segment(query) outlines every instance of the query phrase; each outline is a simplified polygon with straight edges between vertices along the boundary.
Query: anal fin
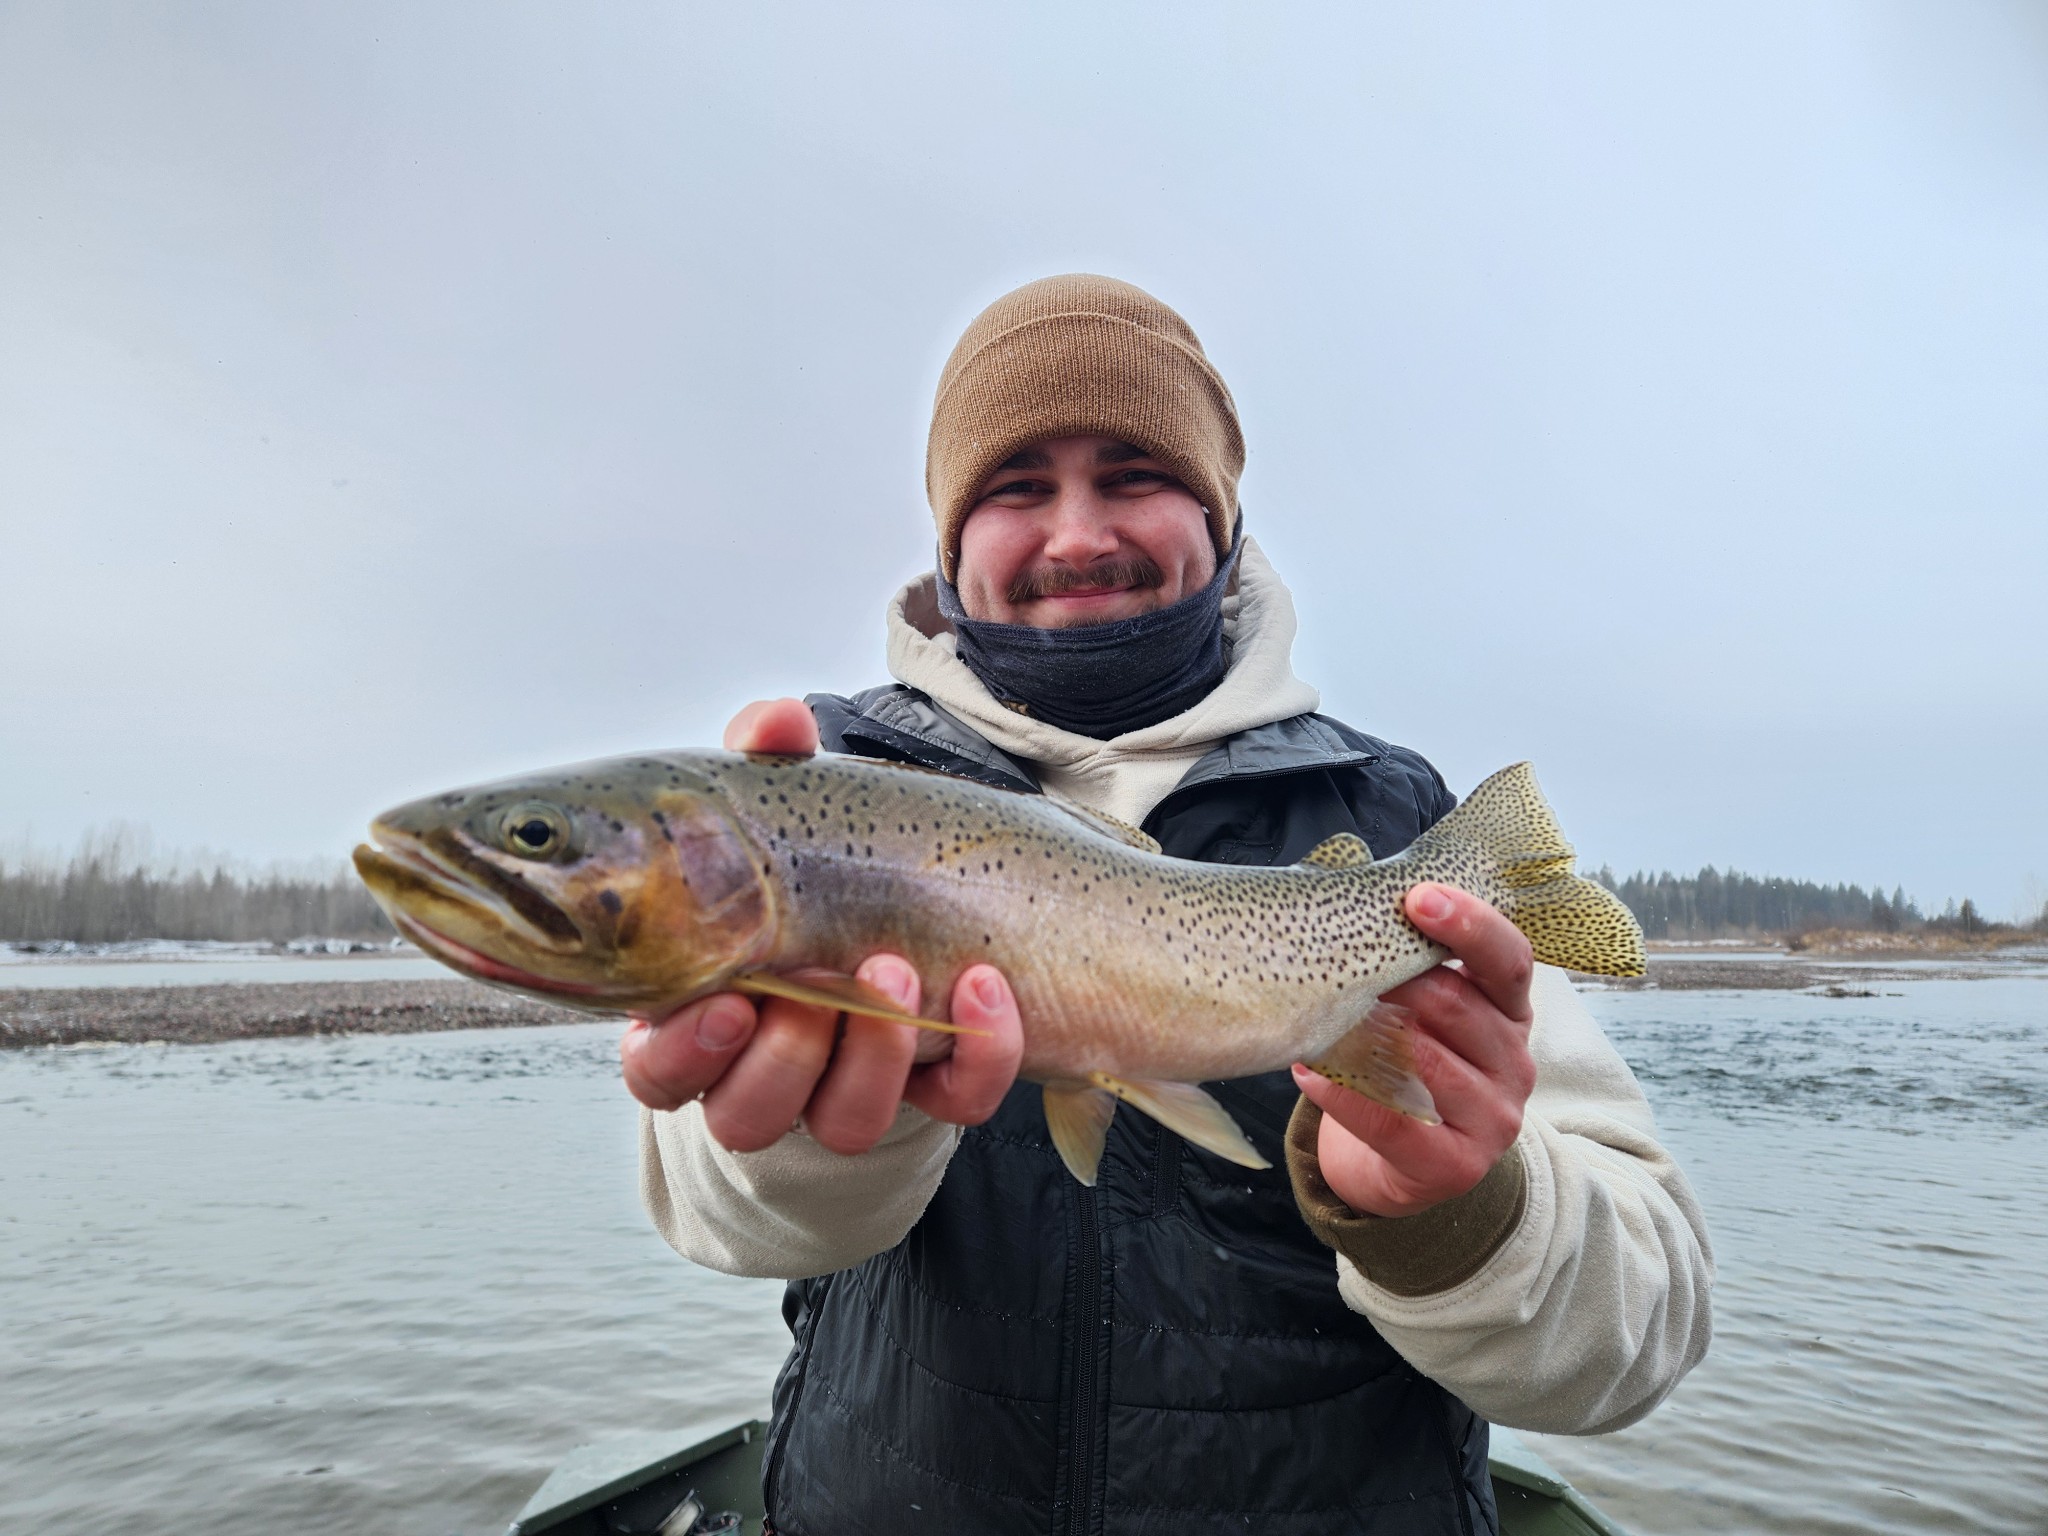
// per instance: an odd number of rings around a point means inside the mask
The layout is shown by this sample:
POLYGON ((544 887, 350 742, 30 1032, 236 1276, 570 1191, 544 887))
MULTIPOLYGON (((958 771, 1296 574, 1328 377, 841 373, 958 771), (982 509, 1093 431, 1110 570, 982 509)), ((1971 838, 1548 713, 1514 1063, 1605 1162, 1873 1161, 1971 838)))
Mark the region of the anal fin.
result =
POLYGON ((1251 1144, 1228 1111, 1201 1087, 1182 1082, 1121 1078, 1101 1070, 1088 1073, 1088 1081, 1139 1110, 1194 1144, 1242 1167, 1268 1169, 1273 1165, 1251 1144))
POLYGON ((1441 1124, 1432 1095, 1419 1076, 1413 1041, 1412 1011, 1396 1004, 1377 1001, 1361 1023, 1316 1060, 1305 1063, 1313 1071, 1388 1108, 1428 1125, 1441 1124))
POLYGON ((1084 1185, 1094 1186, 1107 1132, 1115 1112, 1116 1100, 1109 1092, 1091 1085, 1054 1081, 1043 1086, 1044 1111, 1051 1137, 1069 1171, 1084 1185))
POLYGON ((809 968, 786 973, 757 970, 738 973, 728 984, 732 990, 745 994, 780 998, 857 1015, 885 1019, 926 1030, 952 1034, 987 1035, 987 1031, 923 1018, 906 1012, 885 995, 855 977, 838 972, 809 968))

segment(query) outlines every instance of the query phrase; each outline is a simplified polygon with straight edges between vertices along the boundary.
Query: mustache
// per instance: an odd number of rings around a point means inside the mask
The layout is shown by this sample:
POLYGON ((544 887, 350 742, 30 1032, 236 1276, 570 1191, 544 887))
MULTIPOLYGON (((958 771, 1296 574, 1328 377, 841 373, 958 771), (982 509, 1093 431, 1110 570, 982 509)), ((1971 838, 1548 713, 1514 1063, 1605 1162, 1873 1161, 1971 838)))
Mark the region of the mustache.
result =
POLYGON ((1155 589, 1164 584, 1164 572, 1157 563, 1141 555, 1109 559, 1081 570, 1060 566, 1024 573, 1013 579, 1005 593, 1010 604, 1019 605, 1043 598, 1082 592, 1123 588, 1155 589))

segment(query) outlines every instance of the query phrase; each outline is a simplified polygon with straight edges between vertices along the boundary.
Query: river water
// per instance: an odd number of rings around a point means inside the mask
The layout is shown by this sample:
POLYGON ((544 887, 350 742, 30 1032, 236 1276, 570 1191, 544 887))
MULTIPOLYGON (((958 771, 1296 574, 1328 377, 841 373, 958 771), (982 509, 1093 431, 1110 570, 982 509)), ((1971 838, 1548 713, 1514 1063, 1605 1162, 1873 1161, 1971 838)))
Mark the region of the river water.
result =
MULTIPOLYGON (((501 1527, 566 1449, 601 1436, 759 1413, 784 1343, 775 1284, 732 1280, 685 1266, 654 1237, 635 1204, 632 1112, 615 1078, 613 1025, 592 1024, 512 1031, 35 1051, 0 1054, 0 1530, 485 1533, 501 1527)), ((1714 1354, 1640 1426, 1595 1440, 1539 1439, 1540 1449, 1635 1533, 2048 1531, 2048 980, 1886 982, 1870 999, 1759 992, 1609 993, 1594 1004, 1637 1071, 1710 1212, 1721 1269, 1714 1354)))

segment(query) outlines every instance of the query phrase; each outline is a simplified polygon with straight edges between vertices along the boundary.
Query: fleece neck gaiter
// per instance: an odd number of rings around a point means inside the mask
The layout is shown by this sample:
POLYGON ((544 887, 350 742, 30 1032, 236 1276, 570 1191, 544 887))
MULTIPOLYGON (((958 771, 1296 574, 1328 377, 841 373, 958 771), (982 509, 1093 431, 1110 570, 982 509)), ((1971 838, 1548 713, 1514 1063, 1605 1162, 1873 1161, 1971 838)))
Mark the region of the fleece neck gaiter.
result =
POLYGON ((1215 688, 1227 670, 1222 604, 1237 566, 1243 538, 1240 527, 1214 578, 1202 589, 1160 610, 1097 625, 1045 629, 968 618, 955 587, 941 569, 937 579, 937 604, 955 632, 958 657, 996 698, 1060 729, 1104 741, 1182 714, 1215 688))

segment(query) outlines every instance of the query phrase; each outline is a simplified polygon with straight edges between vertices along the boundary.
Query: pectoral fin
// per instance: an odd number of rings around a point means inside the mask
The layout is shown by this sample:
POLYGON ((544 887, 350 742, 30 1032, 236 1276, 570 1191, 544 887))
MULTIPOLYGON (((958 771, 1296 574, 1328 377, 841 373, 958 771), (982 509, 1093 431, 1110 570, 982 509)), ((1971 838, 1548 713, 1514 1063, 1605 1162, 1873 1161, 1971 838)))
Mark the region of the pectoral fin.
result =
POLYGON ((805 969, 789 973, 778 973, 761 970, 738 973, 729 983, 731 989, 745 994, 780 998, 866 1017, 886 1019, 926 1030, 954 1034, 987 1035, 987 1031, 931 1020, 908 1013, 884 995, 852 975, 819 969, 805 969))
POLYGON ((1194 1144, 1242 1167, 1268 1169, 1273 1165, 1257 1151, 1222 1105, 1197 1085, 1178 1082, 1119 1078, 1104 1071, 1089 1072, 1089 1081, 1151 1117, 1194 1144))
POLYGON ((1044 1111, 1052 1139, 1069 1171, 1084 1185, 1094 1186, 1108 1128, 1115 1113, 1116 1099, 1100 1088, 1074 1083, 1046 1083, 1043 1088, 1044 1111))
POLYGON ((1378 1001, 1363 1021, 1317 1060, 1305 1063, 1315 1072, 1378 1103, 1426 1124, 1441 1124, 1432 1096, 1418 1074, 1412 1031, 1412 1011, 1398 1005, 1378 1001))

